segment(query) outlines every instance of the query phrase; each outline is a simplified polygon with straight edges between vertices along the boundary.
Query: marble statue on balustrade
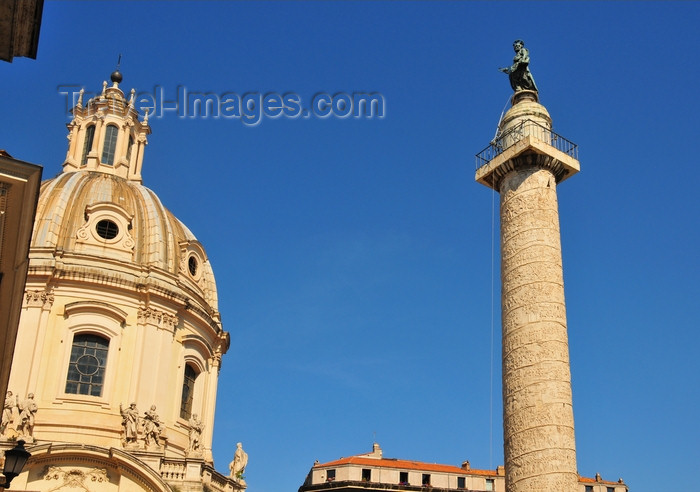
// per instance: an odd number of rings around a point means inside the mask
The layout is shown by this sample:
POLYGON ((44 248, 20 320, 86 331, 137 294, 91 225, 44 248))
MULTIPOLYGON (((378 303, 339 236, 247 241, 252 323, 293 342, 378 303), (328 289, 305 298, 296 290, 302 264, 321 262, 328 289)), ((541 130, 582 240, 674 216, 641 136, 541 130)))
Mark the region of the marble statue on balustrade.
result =
POLYGON ((120 403, 120 412, 123 419, 122 424, 124 428, 125 444, 128 445, 133 445, 137 443, 138 435, 139 412, 136 407, 136 403, 131 403, 128 408, 124 409, 120 403))
POLYGON ((237 481, 241 486, 246 486, 246 483, 243 477, 244 472, 248 462, 248 454, 243 450, 241 442, 238 442, 233 461, 229 465, 230 473, 230 477, 237 481))
POLYGON ((160 446, 160 442, 162 431, 162 426, 157 413, 156 412, 156 406, 152 405, 149 411, 145 411, 143 420, 144 424, 144 443, 147 448, 154 445, 156 446, 160 446))
POLYGON ((12 391, 7 391, 2 412, 2 415, 0 427, 0 434, 4 437, 10 437, 10 432, 12 429, 12 425, 14 421, 14 413, 17 406, 17 399, 13 395, 12 391))
POLYGON ((234 478, 240 478, 245 470, 248 460, 248 454, 243 450, 241 442, 238 442, 233 461, 229 464, 229 468, 231 473, 230 476, 234 478))
POLYGON ((204 427, 204 425, 201 420, 199 420, 197 414, 193 414, 189 421, 190 430, 189 431, 189 441, 188 454, 202 454, 201 445, 201 437, 204 427))
POLYGON ((38 406, 35 401, 33 393, 29 393, 26 399, 18 403, 19 417, 17 428, 18 433, 23 437, 26 442, 33 442, 33 432, 35 420, 35 415, 38 410, 38 406))
POLYGON ((530 58, 529 51, 525 47, 523 41, 518 39, 513 44, 515 55, 512 66, 499 68, 500 71, 508 74, 511 86, 514 92, 522 90, 529 90, 538 92, 534 79, 529 69, 530 58))

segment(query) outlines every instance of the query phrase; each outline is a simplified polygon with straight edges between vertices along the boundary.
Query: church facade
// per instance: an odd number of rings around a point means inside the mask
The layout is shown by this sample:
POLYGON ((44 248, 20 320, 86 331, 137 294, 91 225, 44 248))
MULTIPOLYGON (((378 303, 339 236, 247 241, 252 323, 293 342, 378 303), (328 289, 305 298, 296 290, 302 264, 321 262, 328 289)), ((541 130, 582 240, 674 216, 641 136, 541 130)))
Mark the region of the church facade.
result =
POLYGON ((141 171, 150 128, 147 115, 142 120, 134 107, 134 89, 127 98, 119 85, 123 77, 117 70, 98 96, 84 102, 81 94, 68 127, 68 149, 61 174, 42 183, 29 253, 29 265, 17 340, 2 417, 0 449, 8 449, 21 438, 32 455, 23 473, 12 481, 12 490, 50 491, 79 488, 92 491, 225 491, 244 490, 246 485, 242 475, 248 456, 239 448, 228 476, 215 471, 211 450, 219 368, 231 341, 220 320, 214 274, 203 245, 160 201, 157 195, 142 184, 141 171))

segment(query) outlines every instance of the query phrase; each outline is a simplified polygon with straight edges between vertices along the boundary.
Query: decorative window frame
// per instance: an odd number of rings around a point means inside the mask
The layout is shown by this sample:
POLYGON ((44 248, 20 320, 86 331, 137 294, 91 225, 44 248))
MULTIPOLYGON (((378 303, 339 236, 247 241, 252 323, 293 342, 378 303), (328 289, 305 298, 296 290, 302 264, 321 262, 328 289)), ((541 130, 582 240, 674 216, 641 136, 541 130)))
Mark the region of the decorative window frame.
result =
POLYGON ((184 241, 179 243, 180 249, 180 273, 191 279, 198 285, 203 278, 204 265, 209 260, 204 249, 199 241, 193 240, 195 241, 184 241), (197 262, 197 270, 193 276, 189 269, 189 261, 193 256, 197 262))
POLYGON ((116 307, 107 303, 96 301, 78 301, 65 305, 64 314, 69 323, 64 338, 63 358, 60 375, 61 377, 56 398, 59 403, 65 403, 76 402, 96 405, 106 408, 110 408, 114 383, 116 379, 117 354, 121 340, 122 331, 126 324, 127 313, 116 307), (102 395, 98 397, 97 396, 68 393, 65 390, 70 361, 70 357, 75 336, 84 334, 93 334, 107 339, 109 343, 105 371, 102 395))
POLYGON ((76 233, 76 244, 81 247, 77 248, 86 252, 103 253, 105 249, 117 257, 129 260, 133 258, 135 241, 129 232, 132 226, 133 216, 120 206, 110 202, 101 202, 86 206, 85 210, 86 222, 76 233), (116 224, 119 230, 114 238, 106 239, 98 235, 96 229, 98 223, 103 220, 109 220, 116 224))

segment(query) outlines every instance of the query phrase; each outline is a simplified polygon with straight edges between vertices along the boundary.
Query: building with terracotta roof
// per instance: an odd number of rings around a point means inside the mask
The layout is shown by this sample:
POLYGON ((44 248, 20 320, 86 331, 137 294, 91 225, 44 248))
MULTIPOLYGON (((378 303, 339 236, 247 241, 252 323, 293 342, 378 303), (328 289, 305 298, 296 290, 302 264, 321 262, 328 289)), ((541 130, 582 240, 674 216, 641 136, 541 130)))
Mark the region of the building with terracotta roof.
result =
MULTIPOLYGON (((505 470, 504 466, 498 466, 495 470, 473 469, 468 461, 464 461, 461 466, 457 466, 391 458, 385 458, 379 444, 374 443, 372 452, 343 458, 325 463, 315 463, 309 472, 303 485, 299 488, 299 492, 344 492, 364 490, 427 491, 435 492, 452 491, 485 491, 506 492, 505 470)), ((599 474, 594 478, 579 477, 579 492, 627 492, 628 488, 621 478, 616 482, 602 480, 599 474)))

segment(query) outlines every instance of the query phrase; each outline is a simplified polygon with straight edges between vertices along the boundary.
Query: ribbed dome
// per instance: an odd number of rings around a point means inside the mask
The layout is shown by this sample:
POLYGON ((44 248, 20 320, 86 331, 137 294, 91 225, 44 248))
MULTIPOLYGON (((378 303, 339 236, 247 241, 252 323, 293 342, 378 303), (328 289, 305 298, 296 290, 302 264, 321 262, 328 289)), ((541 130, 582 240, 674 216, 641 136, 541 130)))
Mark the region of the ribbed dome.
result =
POLYGON ((106 277, 112 273, 124 278, 125 283, 157 285, 187 300, 205 304, 202 308, 214 318, 218 320, 217 295, 212 268, 201 245, 187 227, 165 208, 155 193, 135 180, 130 180, 111 174, 93 171, 64 172, 42 183, 31 246, 35 265, 42 258, 62 257, 64 263, 78 267, 82 264, 92 266, 97 258, 110 260, 100 267, 106 277), (115 264, 112 271, 108 264, 115 264))

